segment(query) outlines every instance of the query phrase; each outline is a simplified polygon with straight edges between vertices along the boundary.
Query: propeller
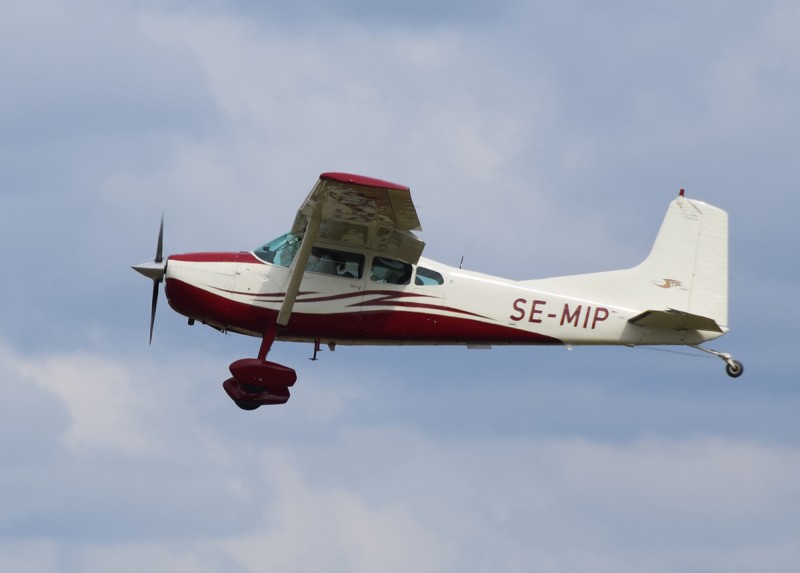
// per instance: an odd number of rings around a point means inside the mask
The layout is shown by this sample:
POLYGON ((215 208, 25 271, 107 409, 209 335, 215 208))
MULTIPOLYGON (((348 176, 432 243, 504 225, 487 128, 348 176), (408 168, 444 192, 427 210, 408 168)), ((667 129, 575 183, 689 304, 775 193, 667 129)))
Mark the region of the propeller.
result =
POLYGON ((159 286, 166 272, 167 261, 163 257, 163 233, 164 219, 162 214, 157 243, 155 258, 132 266, 132 268, 146 277, 153 280, 153 287, 151 307, 150 330, 149 340, 152 344, 152 340, 159 290, 159 286))

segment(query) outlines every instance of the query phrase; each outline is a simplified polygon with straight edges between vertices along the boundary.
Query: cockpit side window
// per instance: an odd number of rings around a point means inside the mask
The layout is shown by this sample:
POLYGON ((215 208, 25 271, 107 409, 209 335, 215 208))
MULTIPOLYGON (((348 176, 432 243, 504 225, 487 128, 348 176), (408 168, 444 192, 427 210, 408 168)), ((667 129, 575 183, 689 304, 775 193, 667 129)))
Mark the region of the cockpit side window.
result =
POLYGON ((415 280, 415 284, 418 285, 431 286, 442 285, 444 282, 443 276, 439 272, 423 267, 417 267, 417 270, 415 280))
POLYGON ((252 251, 258 258, 266 262, 285 267, 290 266, 296 254, 300 244, 300 238, 290 233, 287 233, 252 251))
POLYGON ((327 274, 344 278, 359 279, 363 276, 363 271, 365 258, 362 254, 346 252, 328 248, 314 246, 311 250, 309 261, 306 267, 306 271, 327 274))
POLYGON ((409 284, 412 272, 412 268, 410 264, 402 261, 385 257, 374 257, 370 275, 370 280, 374 282, 402 285, 409 284))

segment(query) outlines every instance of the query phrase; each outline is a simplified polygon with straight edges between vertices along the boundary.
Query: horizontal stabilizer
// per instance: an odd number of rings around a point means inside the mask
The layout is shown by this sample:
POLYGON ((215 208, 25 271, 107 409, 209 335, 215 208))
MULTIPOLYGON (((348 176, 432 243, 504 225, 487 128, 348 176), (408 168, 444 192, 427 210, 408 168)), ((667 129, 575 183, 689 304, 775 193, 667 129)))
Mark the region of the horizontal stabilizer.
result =
POLYGON ((630 323, 638 326, 660 328, 679 330, 698 330, 720 332, 724 332, 716 321, 710 318, 672 309, 664 311, 656 310, 648 310, 637 315, 628 320, 630 323))

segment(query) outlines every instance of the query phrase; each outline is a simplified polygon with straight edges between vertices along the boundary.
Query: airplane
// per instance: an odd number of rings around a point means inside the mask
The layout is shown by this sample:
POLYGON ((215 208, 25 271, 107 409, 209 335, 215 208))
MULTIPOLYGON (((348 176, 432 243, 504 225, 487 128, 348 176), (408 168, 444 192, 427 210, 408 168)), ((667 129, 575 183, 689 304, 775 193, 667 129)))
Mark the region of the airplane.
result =
POLYGON ((723 359, 727 374, 735 378, 743 374, 743 364, 726 353, 699 346, 728 332, 728 217, 725 211, 702 201, 686 198, 683 188, 669 206, 649 255, 638 265, 627 269, 541 279, 513 280, 453 267, 421 257, 425 244, 413 232, 422 230, 408 186, 359 175, 329 171, 322 174, 300 207, 290 231, 251 251, 187 253, 163 257, 163 215, 160 224, 155 258, 131 267, 153 281, 150 326, 151 344, 160 284, 164 282, 168 304, 192 325, 199 322, 222 332, 234 332, 262 339, 256 357, 237 360, 229 366, 231 375, 222 385, 227 394, 243 411, 286 402, 297 377, 293 368, 266 360, 275 341, 312 342, 315 358, 323 343, 333 350, 339 345, 463 345, 477 349, 499 345, 628 345, 684 345, 723 359))

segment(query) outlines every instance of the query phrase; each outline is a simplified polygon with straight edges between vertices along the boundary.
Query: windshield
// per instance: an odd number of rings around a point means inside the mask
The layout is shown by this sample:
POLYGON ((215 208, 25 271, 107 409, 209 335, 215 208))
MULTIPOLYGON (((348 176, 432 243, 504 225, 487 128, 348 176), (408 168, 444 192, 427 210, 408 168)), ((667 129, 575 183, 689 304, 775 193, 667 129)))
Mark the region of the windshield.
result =
POLYGON ((291 233, 287 233, 279 237, 252 251, 257 257, 266 262, 285 267, 290 266, 297 252, 300 242, 299 238, 291 233))

